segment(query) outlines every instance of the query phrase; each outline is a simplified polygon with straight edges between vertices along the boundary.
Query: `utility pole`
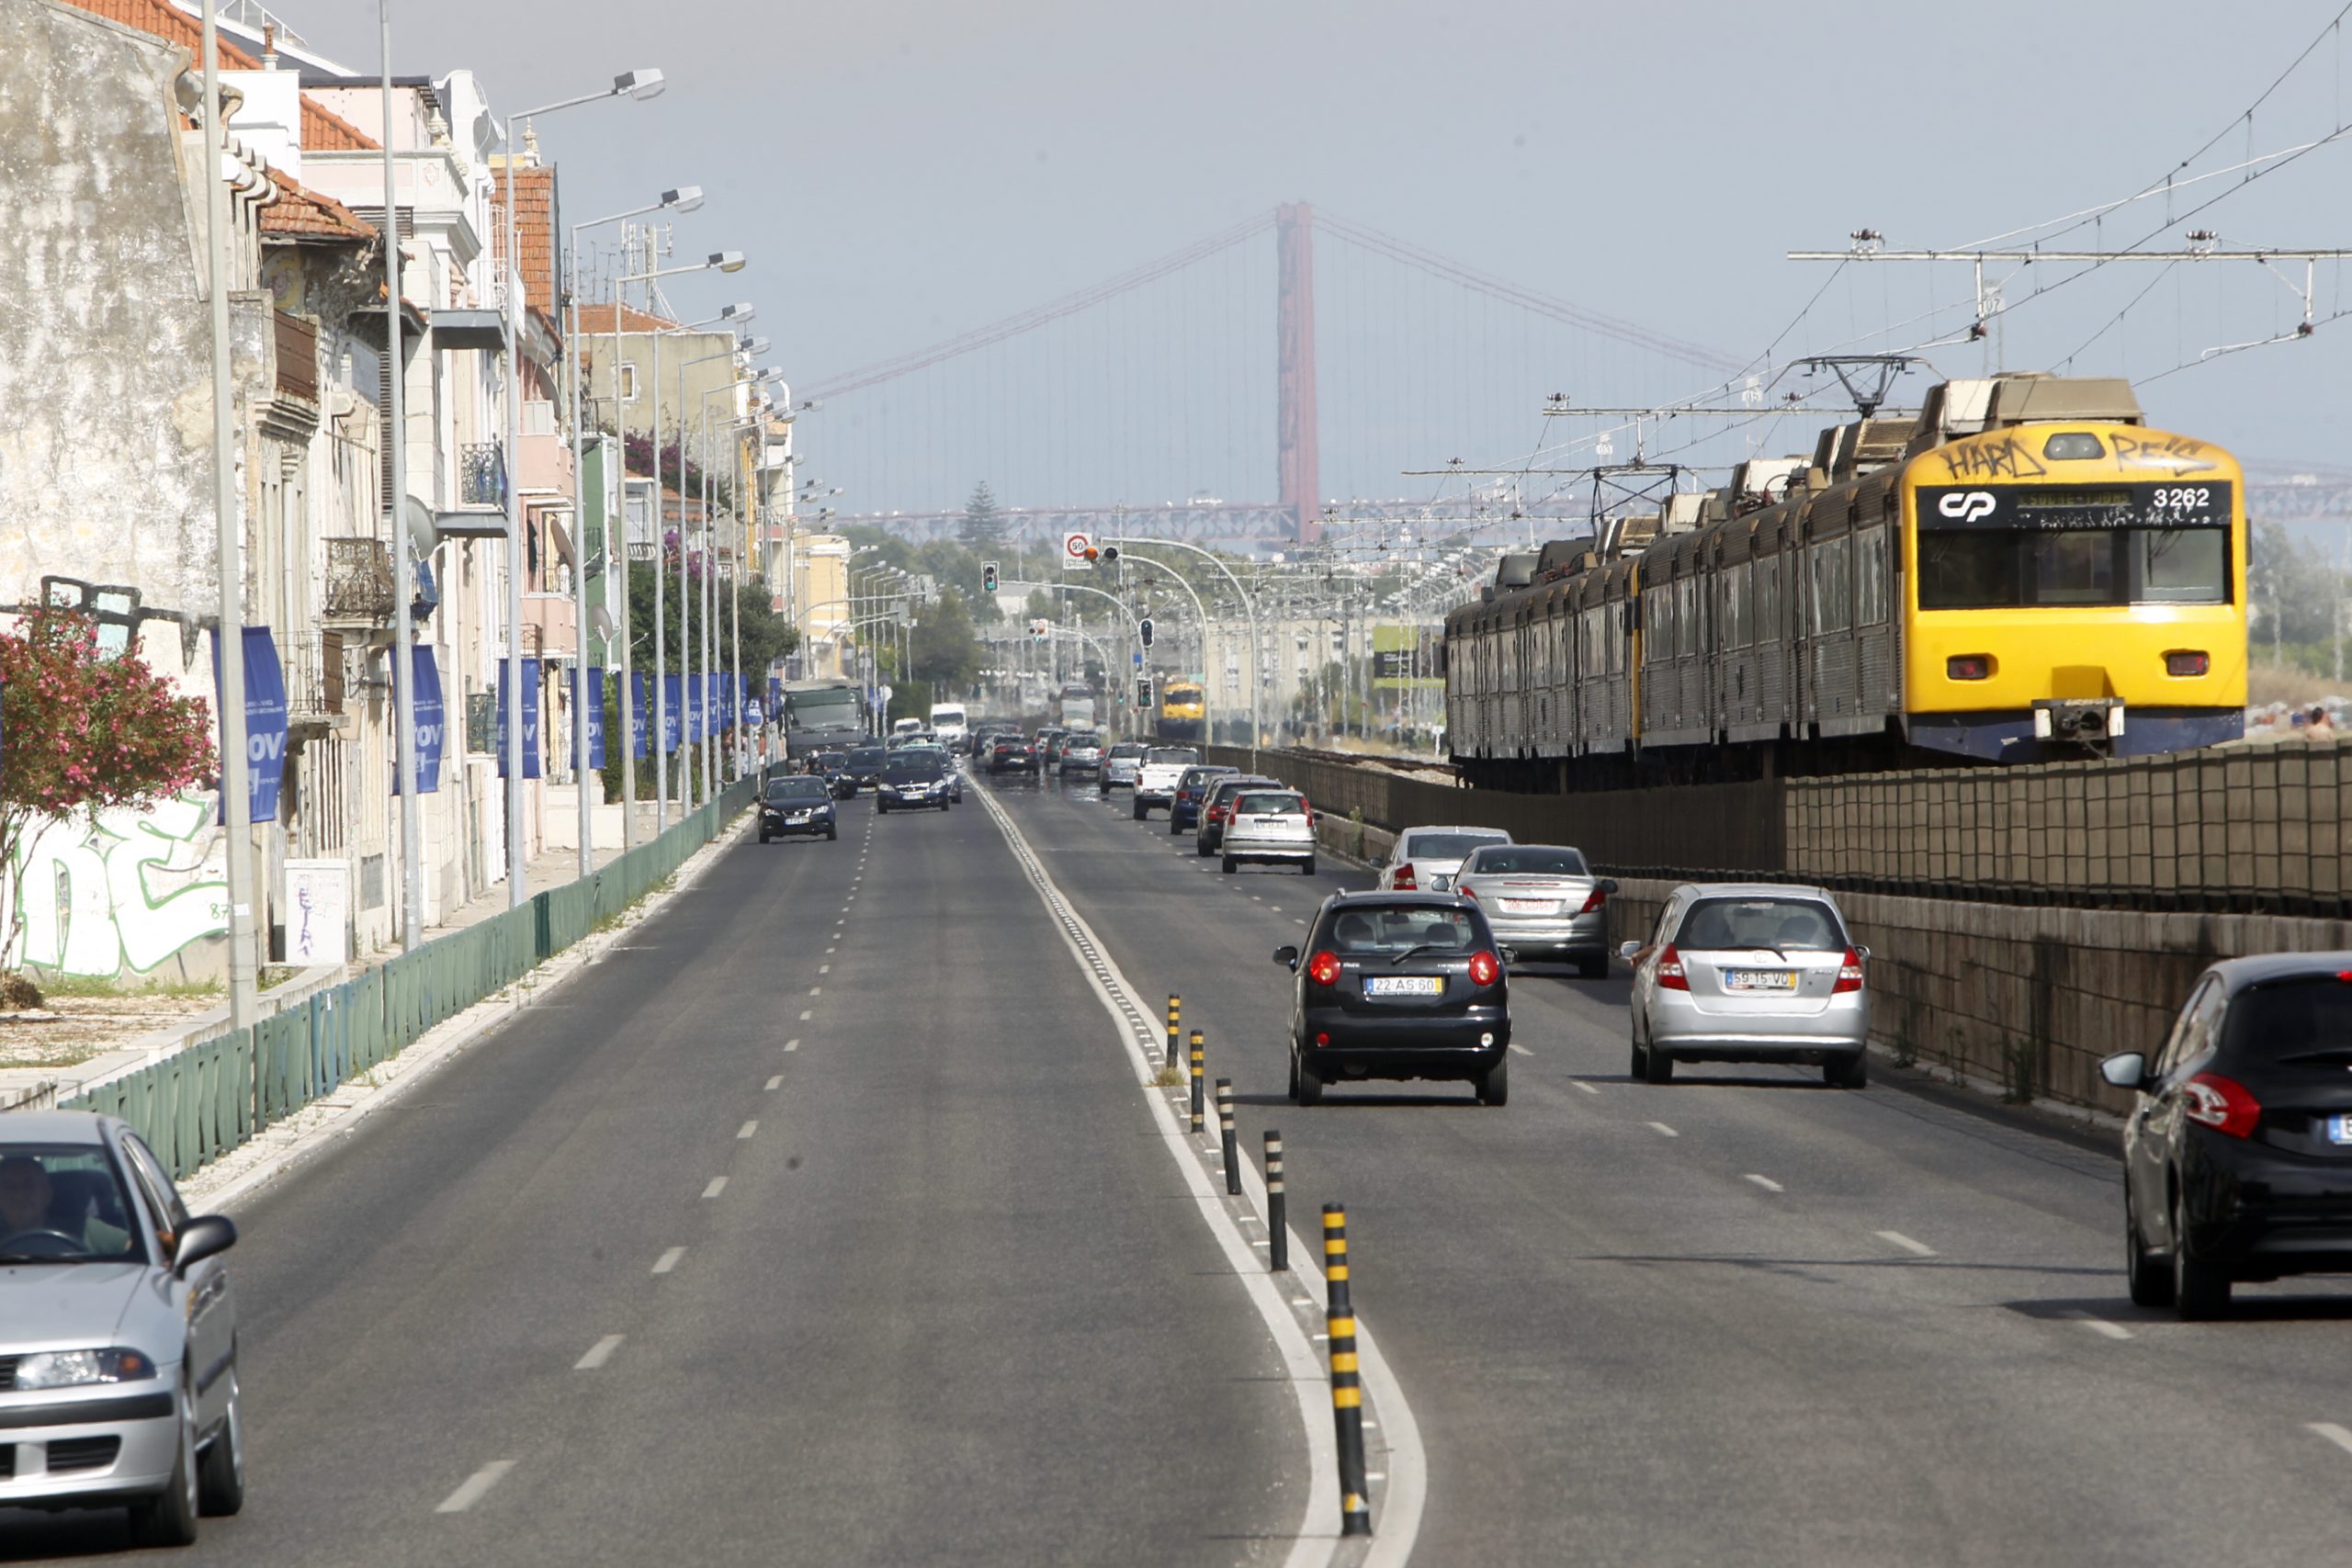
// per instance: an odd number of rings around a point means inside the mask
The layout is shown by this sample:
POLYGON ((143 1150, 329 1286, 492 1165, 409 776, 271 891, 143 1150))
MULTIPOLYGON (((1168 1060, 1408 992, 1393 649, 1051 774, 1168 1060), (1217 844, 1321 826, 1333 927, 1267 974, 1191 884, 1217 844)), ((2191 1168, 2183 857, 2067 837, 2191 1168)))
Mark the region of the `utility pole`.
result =
POLYGON ((399 781, 403 950, 413 951, 422 943, 421 807, 415 750, 414 694, 415 655, 410 539, 407 520, 401 257, 396 198, 389 15, 389 0, 379 0, 384 181, 383 237, 386 297, 386 369, 389 480, 383 509, 390 528, 395 563, 396 634, 394 649, 395 754, 399 781))

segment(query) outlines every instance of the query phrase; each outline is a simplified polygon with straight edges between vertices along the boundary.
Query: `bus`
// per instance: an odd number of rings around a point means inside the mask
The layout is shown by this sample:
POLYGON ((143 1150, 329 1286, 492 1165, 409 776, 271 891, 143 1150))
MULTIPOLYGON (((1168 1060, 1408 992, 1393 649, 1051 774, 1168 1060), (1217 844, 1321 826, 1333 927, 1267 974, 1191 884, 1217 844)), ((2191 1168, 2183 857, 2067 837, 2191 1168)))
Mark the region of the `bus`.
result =
POLYGON ((1204 689, 1201 682, 1181 677, 1169 677, 1162 684, 1155 731, 1161 740, 1194 742, 1204 739, 1204 689))
POLYGON ((783 720, 787 760, 797 761, 817 750, 857 746, 869 739, 867 705, 858 682, 837 679, 785 682, 783 720))

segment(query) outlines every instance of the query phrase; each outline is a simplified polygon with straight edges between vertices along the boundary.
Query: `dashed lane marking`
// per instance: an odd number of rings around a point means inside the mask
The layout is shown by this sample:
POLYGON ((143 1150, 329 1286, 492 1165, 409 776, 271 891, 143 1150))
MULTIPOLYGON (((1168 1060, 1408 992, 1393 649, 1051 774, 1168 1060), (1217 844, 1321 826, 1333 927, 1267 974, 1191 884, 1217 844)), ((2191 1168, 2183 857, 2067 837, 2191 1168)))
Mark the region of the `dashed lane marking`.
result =
POLYGON ((783 1049, 788 1053, 797 1052, 802 1043, 797 1038, 787 1040, 783 1049))
POLYGON ((1600 1092, 1598 1088, 1580 1079, 1570 1079, 1570 1083, 1573 1088, 1589 1095, 1598 1096, 1600 1092))
POLYGON ((764 1088, 766 1092, 775 1092, 780 1089, 783 1079, 780 1075, 770 1077, 766 1082, 764 1088))
POLYGON ((702 1198, 706 1200, 717 1198, 723 1192, 728 1184, 729 1178, 722 1176, 711 1179, 702 1193, 702 1198))
POLYGON ((1744 1179, 1769 1192, 1781 1193, 1786 1190, 1781 1183, 1759 1174, 1750 1173, 1744 1176, 1744 1179))
POLYGON ((799 1014, 799 1021, 806 1021, 812 1020, 813 1010, 803 1010, 799 1014))
POLYGON ((1652 1121, 1645 1124, 1664 1137, 1675 1138, 1679 1135, 1676 1129, 1660 1122, 1652 1121))
POLYGON ((2096 1333, 2113 1340, 2127 1341, 2135 1337, 2131 1331, 2117 1324, 2083 1311, 2072 1311, 2066 1315, 2096 1333))
POLYGON ((476 1472, 438 1505, 435 1511, 440 1514, 462 1513, 471 1507, 492 1490, 505 1474, 514 1468, 515 1461, 507 1460, 491 1461, 476 1472))
POLYGON ((738 1141, 746 1141, 754 1136, 759 1125, 758 1120, 746 1120, 736 1135, 738 1141))
POLYGON ((2352 1453, 2352 1432, 2337 1423, 2306 1423, 2306 1429, 2352 1453))
MULTIPOLYGON (((821 975, 830 973, 831 964, 820 964, 819 973, 821 975)), ((829 947, 828 952, 833 951, 829 947)))
POLYGON ((613 1334, 600 1338, 575 1364, 574 1370, 593 1371, 604 1367, 623 1342, 624 1335, 613 1334))
POLYGON ((1532 1056, 1533 1053, 1514 1042, 1510 1044, 1509 1048, 1510 1052, 1524 1056, 1532 1056))
POLYGON ((808 995, 812 997, 816 997, 821 994, 821 986, 816 986, 809 988, 808 995))
POLYGON ((1873 1233, 1879 1238, 1897 1247, 1920 1257, 1934 1257, 1938 1254, 1934 1249, 1899 1232, 1889 1230, 1881 1230, 1873 1233))
POLYGON ((686 1249, 683 1247, 674 1247, 665 1250, 652 1266, 651 1272, 655 1275, 665 1275, 674 1270, 686 1249))

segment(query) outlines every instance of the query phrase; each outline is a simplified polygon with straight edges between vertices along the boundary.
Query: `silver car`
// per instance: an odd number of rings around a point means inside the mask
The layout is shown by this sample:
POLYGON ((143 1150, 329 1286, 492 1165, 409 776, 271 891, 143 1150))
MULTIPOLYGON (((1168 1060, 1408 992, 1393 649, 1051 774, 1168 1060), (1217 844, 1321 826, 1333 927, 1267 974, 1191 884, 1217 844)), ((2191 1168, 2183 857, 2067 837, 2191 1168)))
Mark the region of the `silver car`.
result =
POLYGON ((1106 797, 1111 790, 1120 787, 1133 788, 1136 782, 1146 748, 1141 742, 1122 741, 1114 744, 1104 754, 1101 763, 1101 790, 1106 797))
POLYGON ((1277 788, 1244 791, 1236 797, 1223 836, 1221 871, 1232 874, 1242 862, 1295 863, 1303 874, 1313 875, 1317 868, 1313 818, 1307 801, 1298 792, 1277 788))
POLYGON ((1832 897, 1821 888, 1774 885, 1684 885, 1669 895, 1648 942, 1623 942, 1619 952, 1632 963, 1632 1072, 1653 1085, 1670 1081, 1676 1061, 1817 1062, 1833 1087, 1860 1089, 1867 1082, 1868 995, 1863 969, 1868 951, 1854 945, 1832 897))
POLYGON ((1479 903, 1496 940, 1506 946, 1514 962, 1531 958, 1574 963, 1583 979, 1603 978, 1608 969, 1606 899, 1618 889, 1615 880, 1593 875, 1580 851, 1567 846, 1505 844, 1481 846, 1464 862, 1454 879, 1453 890, 1479 903))
POLYGON ((1060 753, 1058 771, 1063 775, 1097 773, 1102 761, 1103 750, 1100 737, 1091 733, 1080 732, 1070 735, 1060 753))
POLYGON ((1511 843, 1511 836, 1502 829, 1467 826, 1434 826, 1410 829, 1399 834, 1379 874, 1378 887, 1384 890, 1433 892, 1448 892, 1465 857, 1485 845, 1511 843))
POLYGON ((128 1506, 133 1538, 141 1545, 186 1545, 195 1540, 199 1514, 233 1515, 243 1505, 244 1480, 234 1303, 221 1254, 237 1237, 225 1216, 191 1217, 157 1157, 120 1121, 76 1111, 24 1111, 0 1116, 0 1506, 41 1508, 128 1506))

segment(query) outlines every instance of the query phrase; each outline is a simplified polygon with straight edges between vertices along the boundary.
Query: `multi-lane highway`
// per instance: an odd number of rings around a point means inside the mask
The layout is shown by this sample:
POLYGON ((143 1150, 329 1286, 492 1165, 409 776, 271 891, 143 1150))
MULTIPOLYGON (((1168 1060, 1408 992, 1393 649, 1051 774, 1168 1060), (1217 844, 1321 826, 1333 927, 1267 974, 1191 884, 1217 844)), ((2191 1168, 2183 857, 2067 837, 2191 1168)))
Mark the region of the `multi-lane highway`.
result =
MULTIPOLYGON (((1426 1454, 1428 1493, 1411 1562, 1472 1563, 2128 1563, 2335 1560, 2347 1527, 2352 1391, 2338 1374, 2352 1297, 2321 1284, 2246 1289, 2235 1321, 2193 1326, 2129 1308, 2120 1271, 2118 1166, 2106 1146, 1893 1071, 1861 1095, 1769 1067, 1690 1074, 1655 1089, 1626 1077, 1624 982, 1520 975, 1512 1103, 1482 1110, 1457 1086, 1342 1088, 1306 1111, 1282 1099, 1287 975, 1268 958, 1351 873, 1220 874, 1180 839, 1078 786, 975 781, 965 809, 880 819, 850 807, 840 843, 725 844, 708 873, 569 985, 236 1212, 253 1494, 241 1517, 209 1521, 191 1561, 231 1562, 1241 1563, 1284 1561, 1314 1476, 1294 1377, 1163 1140, 1116 1028, 1012 851, 1008 823, 1143 999, 1175 991, 1242 1099, 1242 1148, 1282 1129, 1295 1216, 1348 1203, 1357 1303, 1401 1386, 1426 1454)), ((75 1557, 119 1549, 117 1517, 0 1515, 0 1555, 75 1557)))

